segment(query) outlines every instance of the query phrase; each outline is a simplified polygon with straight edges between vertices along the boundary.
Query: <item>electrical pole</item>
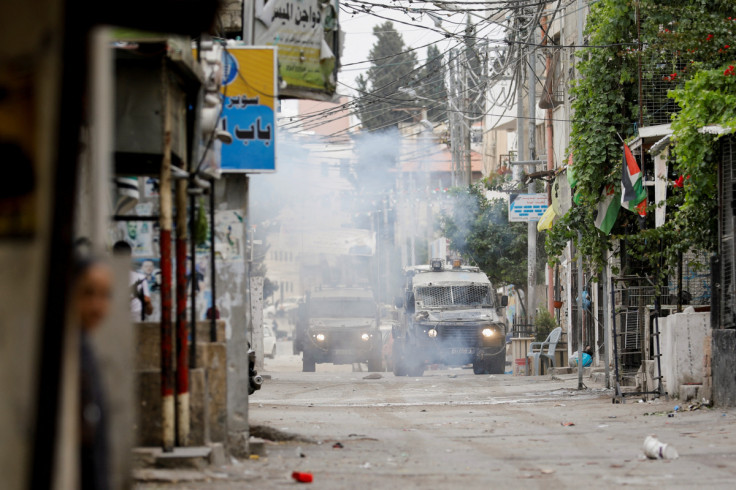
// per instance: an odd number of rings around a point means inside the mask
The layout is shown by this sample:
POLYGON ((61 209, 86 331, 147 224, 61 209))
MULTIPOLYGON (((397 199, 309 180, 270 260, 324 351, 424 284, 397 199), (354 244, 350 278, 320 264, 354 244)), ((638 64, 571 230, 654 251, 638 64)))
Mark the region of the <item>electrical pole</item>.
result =
MULTIPOLYGON (((577 359, 578 367, 578 390, 586 389, 583 383, 583 341, 583 330, 582 326, 583 322, 583 308, 582 299, 584 287, 583 280, 583 269, 582 265, 583 257, 579 245, 576 250, 578 256, 577 261, 577 277, 578 289, 577 304, 578 310, 577 314, 578 320, 578 347, 577 351, 578 355, 577 359)), ((577 234, 578 244, 580 244, 582 240, 582 233, 578 230, 577 234)))
MULTIPOLYGON (((578 351, 578 389, 582 390, 585 388, 582 380, 583 376, 582 356, 583 344, 583 317, 582 302, 583 284, 582 261, 582 255, 580 252, 580 246, 582 239, 582 233, 578 230, 577 236, 578 246, 576 247, 578 252, 578 302, 578 326, 579 330, 578 351)), ((577 0, 577 24, 578 34, 577 32, 579 50, 582 46, 584 41, 583 34, 584 25, 583 18, 583 0, 577 0)))
POLYGON ((463 121, 463 126, 465 133, 465 171, 466 183, 469 188, 472 184, 472 157, 471 153, 472 137, 472 119, 469 118, 471 107, 470 100, 469 67, 472 57, 472 49, 470 45, 473 27, 468 13, 466 23, 466 40, 465 61, 463 64, 463 96, 464 106, 462 114, 463 121))
MULTIPOLYGON (((529 139, 529 160, 536 160, 536 76, 535 69, 536 65, 534 44, 536 40, 536 26, 532 26, 531 46, 529 47, 528 58, 528 77, 529 125, 528 129, 529 139)), ((530 320, 534 318, 535 314, 535 297, 536 275, 537 237, 537 222, 533 221, 528 221, 528 279, 527 308, 530 320)), ((531 194, 535 192, 535 182, 530 180, 527 191, 531 194)), ((535 167, 533 164, 528 166, 530 174, 536 171, 535 167)))
POLYGON ((463 86, 464 95, 463 99, 464 105, 461 117, 461 121, 464 133, 464 142, 465 170, 464 175, 465 179, 465 183, 469 188, 472 184, 472 172, 471 149, 472 136, 471 131, 471 120, 466 117, 470 112, 470 103, 468 65, 470 61, 466 55, 465 63, 463 63, 464 87, 463 86))
MULTIPOLYGON (((450 142, 452 158, 452 185, 454 188, 457 184, 457 174, 459 166, 458 159, 458 148, 459 144, 458 129, 458 113, 453 110, 449 118, 450 124, 450 142)), ((454 109, 457 105, 453 101, 456 95, 456 84, 455 61, 456 51, 452 50, 450 54, 449 67, 449 75, 448 98, 451 102, 450 106, 454 109)))

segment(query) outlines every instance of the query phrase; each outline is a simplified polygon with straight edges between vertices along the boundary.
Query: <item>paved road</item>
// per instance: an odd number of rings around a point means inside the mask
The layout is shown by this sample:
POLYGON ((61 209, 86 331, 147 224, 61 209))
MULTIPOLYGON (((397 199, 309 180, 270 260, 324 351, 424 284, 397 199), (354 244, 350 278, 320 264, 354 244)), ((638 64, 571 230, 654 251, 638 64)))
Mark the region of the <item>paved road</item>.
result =
MULTIPOLYGON (((477 376, 464 369, 429 371, 421 378, 397 378, 385 372, 381 379, 362 379, 369 373, 352 371, 349 366, 318 366, 316 373, 298 373, 299 361, 280 346, 280 355, 265 364, 272 377, 262 391, 251 397, 250 421, 320 441, 316 443, 286 442, 267 444, 267 457, 226 466, 210 481, 180 485, 176 488, 281 488, 294 485, 289 476, 292 471, 310 471, 314 476, 314 486, 321 489, 446 488, 484 488, 504 486, 523 488, 571 488, 575 485, 598 488, 628 487, 639 488, 692 488, 696 486, 732 488, 736 467, 736 412, 705 409, 668 416, 644 414, 671 410, 678 402, 658 401, 612 405, 610 394, 600 387, 578 392, 576 376, 551 377, 477 376), (654 433, 677 448, 681 456, 677 461, 653 461, 641 459, 641 448, 645 435, 654 433), (345 447, 332 448, 337 441, 345 447)), ((139 489, 162 488, 158 485, 139 485, 139 489)))

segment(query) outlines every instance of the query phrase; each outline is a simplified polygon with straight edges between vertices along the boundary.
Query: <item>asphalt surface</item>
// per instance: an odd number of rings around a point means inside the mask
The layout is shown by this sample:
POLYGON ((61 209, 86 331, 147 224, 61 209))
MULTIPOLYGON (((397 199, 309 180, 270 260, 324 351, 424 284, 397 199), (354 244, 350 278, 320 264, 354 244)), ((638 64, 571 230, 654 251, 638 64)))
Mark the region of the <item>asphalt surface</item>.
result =
POLYGON ((290 343, 280 342, 276 359, 266 361, 266 373, 272 376, 251 399, 250 422, 307 438, 316 442, 265 442, 266 454, 258 459, 239 461, 206 473, 200 481, 136 484, 139 489, 166 488, 282 488, 302 485, 291 480, 292 471, 312 473, 314 487, 322 489, 497 488, 504 485, 519 488, 568 488, 578 485, 583 487, 682 488, 732 488, 736 469, 736 411, 703 408, 687 412, 688 404, 673 400, 655 400, 642 403, 630 399, 624 404, 611 404, 611 392, 586 380, 589 388, 579 392, 575 375, 534 377, 473 375, 472 370, 459 368, 427 371, 422 378, 398 377, 382 372, 380 379, 364 379, 368 372, 354 372, 351 366, 317 365, 317 373, 301 373, 299 358, 290 355, 290 343), (641 449, 646 435, 655 433, 660 440, 675 447, 681 456, 676 460, 646 460, 641 449), (682 408, 671 417, 666 414, 679 404, 682 408))

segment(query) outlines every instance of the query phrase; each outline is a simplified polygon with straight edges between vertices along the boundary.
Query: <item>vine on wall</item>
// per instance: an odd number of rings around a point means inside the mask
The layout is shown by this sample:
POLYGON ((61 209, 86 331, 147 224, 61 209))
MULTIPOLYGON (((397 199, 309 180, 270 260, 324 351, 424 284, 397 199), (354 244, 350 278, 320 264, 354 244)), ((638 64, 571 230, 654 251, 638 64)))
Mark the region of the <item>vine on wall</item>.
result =
POLYGON ((580 50, 577 66, 577 80, 571 90, 574 114, 569 149, 573 156, 573 168, 577 182, 575 190, 577 204, 548 231, 545 246, 549 257, 558 261, 568 241, 574 242, 579 252, 595 271, 604 266, 616 240, 626 237, 628 252, 663 274, 676 266, 678 253, 692 249, 713 251, 716 241, 716 163, 712 153, 714 136, 703 134, 697 130, 712 123, 736 129, 736 69, 730 68, 736 60, 736 5, 730 0, 707 1, 703 0, 601 0, 591 5, 586 27, 589 48, 580 50), (595 228, 594 221, 602 189, 607 184, 620 185, 622 151, 621 138, 627 139, 636 135, 639 116, 638 83, 638 62, 641 57, 644 76, 663 73, 662 81, 673 86, 670 94, 682 109, 673 119, 675 171, 678 175, 689 176, 668 200, 668 219, 664 227, 643 229, 636 215, 622 209, 611 235, 605 235, 595 228), (641 53, 637 35, 641 31, 641 53))

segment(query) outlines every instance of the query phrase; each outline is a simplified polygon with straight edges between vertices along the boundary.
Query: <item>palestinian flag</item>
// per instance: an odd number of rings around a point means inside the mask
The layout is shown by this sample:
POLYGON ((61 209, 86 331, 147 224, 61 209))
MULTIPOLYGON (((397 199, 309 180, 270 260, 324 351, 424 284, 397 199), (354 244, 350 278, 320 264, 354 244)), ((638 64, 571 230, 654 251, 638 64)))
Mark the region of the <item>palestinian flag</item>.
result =
POLYGON ((603 190, 597 209, 597 216, 595 220, 595 226, 605 234, 609 235, 615 223, 621 206, 618 194, 615 185, 606 185, 603 190))
POLYGON ((643 186, 642 174, 636 160, 628 146, 624 142, 624 152, 622 168, 621 197, 621 206, 630 211, 637 212, 642 216, 646 216, 647 194, 643 186))

